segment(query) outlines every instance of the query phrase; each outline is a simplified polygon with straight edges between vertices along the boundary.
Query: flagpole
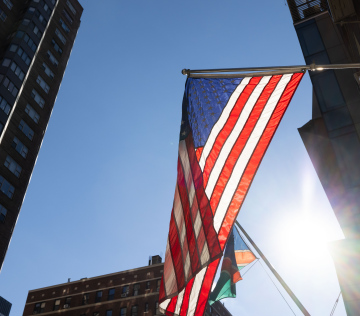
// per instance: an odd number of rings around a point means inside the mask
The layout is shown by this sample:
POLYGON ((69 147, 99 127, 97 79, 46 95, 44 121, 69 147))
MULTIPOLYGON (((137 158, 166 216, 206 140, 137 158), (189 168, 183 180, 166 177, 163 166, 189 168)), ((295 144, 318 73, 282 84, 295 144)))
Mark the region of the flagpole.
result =
POLYGON ((181 74, 194 78, 228 78, 241 77, 256 76, 273 75, 290 73, 299 72, 314 71, 343 69, 349 69, 360 68, 360 63, 339 64, 335 64, 317 65, 314 63, 308 65, 285 66, 263 67, 234 68, 216 69, 203 69, 197 70, 183 69, 181 74))
POLYGON ((292 299, 302 312, 302 313, 307 316, 311 316, 308 312, 286 283, 285 282, 274 268, 254 242, 242 227, 236 219, 236 224, 237 226, 245 236, 258 253, 263 260, 286 291, 292 299))

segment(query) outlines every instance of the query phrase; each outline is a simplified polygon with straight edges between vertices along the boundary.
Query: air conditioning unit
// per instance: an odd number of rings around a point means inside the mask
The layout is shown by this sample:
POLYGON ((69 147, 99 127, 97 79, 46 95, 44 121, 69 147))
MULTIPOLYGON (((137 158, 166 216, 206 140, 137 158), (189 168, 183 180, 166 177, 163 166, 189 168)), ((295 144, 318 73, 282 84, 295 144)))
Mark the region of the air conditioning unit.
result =
POLYGON ((69 308, 71 306, 68 304, 66 304, 62 307, 65 309, 69 308))
POLYGON ((121 297, 127 297, 127 293, 123 293, 122 295, 121 293, 121 297))

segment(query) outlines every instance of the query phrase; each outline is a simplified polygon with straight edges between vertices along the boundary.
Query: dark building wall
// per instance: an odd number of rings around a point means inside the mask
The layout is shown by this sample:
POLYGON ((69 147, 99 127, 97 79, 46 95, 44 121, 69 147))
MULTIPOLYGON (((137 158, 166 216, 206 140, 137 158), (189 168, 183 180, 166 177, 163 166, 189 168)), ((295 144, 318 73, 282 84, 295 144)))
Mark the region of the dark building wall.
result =
POLYGON ((0 316, 9 316, 12 304, 0 296, 0 316))
POLYGON ((2 265, 20 210, 52 111, 56 98, 80 23, 80 18, 83 10, 77 0, 34 0, 28 1, 12 0, 6 4, 4 0, 0 2, 0 41, 0 103, 0 267, 2 265), (5 20, 1 19, 1 13, 5 14, 5 20))

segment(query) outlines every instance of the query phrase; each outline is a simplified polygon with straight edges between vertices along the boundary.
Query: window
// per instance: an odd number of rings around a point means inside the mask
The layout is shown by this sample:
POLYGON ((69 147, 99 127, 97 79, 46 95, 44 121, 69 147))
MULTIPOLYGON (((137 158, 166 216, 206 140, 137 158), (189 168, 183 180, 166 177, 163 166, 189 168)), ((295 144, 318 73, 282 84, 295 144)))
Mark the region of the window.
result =
POLYGON ((69 0, 67 0, 67 3, 66 1, 68 8, 69 6, 70 11, 75 15, 76 15, 76 11, 74 7, 72 5, 69 0))
POLYGON ((28 25, 30 22, 30 20, 28 19, 23 19, 22 24, 24 25, 28 25))
POLYGON ((37 48, 37 46, 34 41, 30 38, 28 34, 26 34, 25 33, 24 40, 31 49, 31 50, 35 52, 37 48))
POLYGON ((109 289, 108 294, 108 300, 113 300, 114 299, 115 289, 109 289))
POLYGON ((44 27, 45 26, 47 25, 47 19, 44 18, 44 16, 42 16, 39 10, 36 10, 35 15, 44 27))
POLYGON ((55 300, 53 309, 54 311, 59 310, 60 306, 60 299, 56 299, 58 300, 55 300))
POLYGON ((135 284, 134 287, 133 291, 133 295, 135 296, 139 295, 140 284, 135 284))
POLYGON ((43 62, 42 67, 44 71, 48 76, 49 77, 52 79, 54 78, 54 74, 46 64, 45 62, 44 64, 43 62))
POLYGON ((7 17, 6 13, 4 11, 0 9, 0 19, 3 21, 5 21, 7 17))
POLYGON ((127 285, 128 286, 123 286, 122 289, 122 294, 123 294, 127 295, 129 292, 129 286, 127 285))
POLYGON ((97 291, 96 294, 95 302, 101 302, 102 298, 102 291, 97 291))
POLYGON ((157 282, 157 287, 156 291, 159 292, 160 290, 161 279, 158 279, 157 282))
POLYGON ((31 95, 32 97, 38 105, 42 108, 44 107, 45 102, 44 100, 35 89, 33 89, 31 95))
POLYGON ((10 65, 11 61, 10 59, 6 58, 3 60, 2 66, 7 67, 10 65))
POLYGON ((39 121, 40 116, 39 115, 29 104, 27 104, 25 110, 26 113, 32 118, 35 123, 38 123, 39 121))
POLYGON ((43 78, 40 76, 38 76, 36 80, 36 81, 43 89, 46 93, 48 93, 50 88, 49 85, 47 85, 43 78))
POLYGON ((10 11, 12 9, 13 5, 13 3, 9 0, 3 0, 3 1, 5 4, 9 9, 10 11))
POLYGON ((147 281, 146 284, 146 290, 149 290, 150 288, 150 281, 147 281))
POLYGON ((127 308, 125 307, 123 308, 121 308, 120 311, 120 316, 126 316, 127 308))
POLYGON ((0 175, 0 190, 11 199, 12 199, 15 189, 7 180, 0 175))
POLYGON ((73 21, 68 12, 64 9, 62 12, 62 13, 68 21, 69 21, 72 25, 73 21))
POLYGON ((70 308, 71 304, 71 297, 68 297, 65 299, 65 303, 64 308, 70 308))
POLYGON ((4 82, 3 80, 3 84, 11 94, 15 97, 16 97, 18 92, 18 88, 16 87, 12 81, 10 81, 8 77, 5 77, 4 82))
POLYGON ((106 316, 112 316, 112 310, 107 310, 106 312, 106 316))
POLYGON ((27 10, 28 12, 33 13, 34 13, 36 9, 33 7, 29 7, 27 10))
POLYGON ((7 209, 3 206, 0 204, 0 221, 3 222, 4 222, 7 214, 7 209))
POLYGON ((58 61, 50 51, 48 49, 47 54, 48 59, 52 62, 53 66, 54 64, 57 68, 58 64, 58 61))
POLYGON ((22 170, 21 166, 18 164, 16 162, 13 158, 8 155, 6 159, 4 164, 15 176, 19 178, 22 170))
POLYGON ((11 52, 15 52, 17 50, 18 46, 14 44, 11 44, 9 49, 11 52))
POLYGON ((42 0, 41 0, 41 4, 43 7, 45 11, 45 12, 50 13, 51 11, 51 10, 47 4, 42 0))
POLYGON ((60 32, 58 28, 56 28, 55 33, 59 38, 63 44, 66 44, 66 39, 62 33, 60 32))
POLYGON ((64 31, 68 34, 70 31, 69 27, 68 27, 64 21, 60 18, 60 21, 59 21, 64 31))
POLYGON ((42 33, 39 28, 35 25, 33 27, 33 31, 35 35, 39 38, 41 38, 42 34, 42 33))
POLYGON ((51 43, 55 50, 57 52, 61 55, 63 51, 60 47, 53 38, 51 43))
POLYGON ((149 305, 146 301, 144 308, 144 312, 148 312, 149 310, 149 305))
POLYGON ((22 59, 26 64, 27 65, 29 65, 31 61, 30 57, 27 54, 20 46, 17 52, 17 53, 22 59))
POLYGON ((87 293, 83 295, 82 304, 84 305, 88 304, 89 298, 89 293, 87 293))
POLYGON ((137 316, 138 314, 138 307, 139 306, 136 305, 132 306, 131 311, 131 316, 137 316))
POLYGON ((32 140, 34 135, 34 132, 22 119, 19 125, 19 129, 31 140, 32 140))
POLYGON ((159 304, 157 300, 155 303, 155 315, 158 315, 159 313, 159 304))
POLYGON ((12 147, 15 148, 16 151, 21 154, 22 157, 26 158, 28 152, 28 148, 16 137, 15 136, 12 143, 12 147))
POLYGON ((12 61, 10 69, 11 67, 11 69, 20 80, 23 81, 23 80, 25 76, 24 72, 21 69, 14 61, 13 63, 12 61))
POLYGON ((11 107, 7 101, 0 95, 0 109, 4 111, 6 115, 8 115, 11 109, 11 107))

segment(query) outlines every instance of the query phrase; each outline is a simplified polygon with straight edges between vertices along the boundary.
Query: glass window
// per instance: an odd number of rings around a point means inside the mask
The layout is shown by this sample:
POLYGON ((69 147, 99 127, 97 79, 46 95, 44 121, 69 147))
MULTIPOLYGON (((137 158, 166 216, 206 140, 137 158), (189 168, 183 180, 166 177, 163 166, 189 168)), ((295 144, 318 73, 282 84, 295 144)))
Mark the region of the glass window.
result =
POLYGON ((12 199, 15 189, 5 178, 0 175, 0 190, 11 199, 12 199))
POLYGON ((41 38, 42 34, 42 33, 39 28, 35 25, 33 25, 33 31, 35 35, 39 38, 41 38))
POLYGON ((63 51, 60 47, 53 38, 52 41, 52 43, 51 41, 53 48, 54 46, 55 51, 59 53, 61 55, 63 51))
POLYGON ((56 28, 55 33, 64 45, 65 43, 66 45, 66 39, 62 33, 60 32, 58 28, 56 28))
POLYGON ((146 284, 146 290, 149 290, 150 288, 150 281, 147 281, 146 284))
POLYGON ((70 30, 66 23, 60 18, 60 21, 59 21, 64 31, 68 34, 70 31, 70 30))
POLYGON ((58 61, 50 51, 48 49, 47 54, 48 59, 52 62, 51 63, 57 67, 58 65, 58 61))
POLYGON ((11 107, 9 103, 0 95, 0 109, 4 111, 6 115, 8 115, 11 109, 11 107))
POLYGON ((7 17, 6 13, 4 11, 0 9, 0 19, 3 21, 5 21, 7 17))
POLYGON ((113 300, 114 299, 115 289, 109 289, 108 294, 108 300, 113 300))
POLYGON ((7 7, 11 10, 13 6, 13 3, 9 0, 3 0, 3 1, 7 7))
POLYGON ((18 92, 18 88, 14 85, 14 83, 10 81, 8 77, 5 77, 4 82, 3 80, 3 84, 11 94, 15 97, 16 97, 18 92))
POLYGON ((87 293, 83 295, 82 304, 84 305, 88 304, 89 298, 89 293, 87 293))
POLYGON ((312 24, 297 28, 296 31, 297 31, 301 47, 303 51, 305 57, 319 52, 324 50, 325 49, 321 36, 317 27, 316 22, 312 23, 312 24))
POLYGON ((64 9, 62 12, 62 13, 65 17, 70 23, 71 25, 73 22, 72 18, 71 18, 69 13, 64 9))
POLYGON ((15 52, 17 50, 18 46, 14 44, 11 44, 9 49, 11 52, 15 52))
POLYGON ((100 291, 97 291, 96 294, 95 302, 101 302, 102 298, 102 293, 104 292, 100 291))
POLYGON ((23 19, 22 24, 24 25, 28 25, 30 22, 30 20, 28 19, 23 19))
POLYGON ((12 143, 12 147, 16 149, 17 152, 21 154, 25 159, 26 157, 28 152, 28 148, 16 137, 15 136, 12 143))
POLYGON ((18 164, 16 162, 13 158, 8 155, 6 159, 4 164, 15 176, 19 178, 22 170, 21 166, 18 164))
POLYGON ((7 67, 10 65, 11 61, 10 59, 6 58, 3 60, 2 66, 7 67))
POLYGON ((39 121, 40 116, 39 115, 29 104, 27 104, 25 110, 26 113, 32 118, 35 123, 38 123, 39 121))
POLYGON ((44 107, 45 102, 44 100, 35 89, 33 89, 31 95, 32 97, 38 105, 42 108, 44 107))
POLYGON ((146 301, 144 308, 144 312, 148 312, 149 310, 149 305, 146 301))
POLYGON ((28 34, 26 34, 25 33, 24 40, 31 49, 31 50, 35 52, 37 48, 37 46, 33 40, 32 40, 28 34))
POLYGON ((132 306, 131 311, 131 316, 137 316, 138 314, 138 307, 139 306, 136 305, 132 306))
POLYGON ((20 46, 17 52, 17 53, 22 59, 26 64, 27 65, 29 65, 31 61, 30 57, 27 54, 20 46))
POLYGON ((70 308, 71 304, 71 297, 67 297, 65 300, 65 304, 64 308, 66 305, 66 308, 70 308))
POLYGON ((55 300, 53 309, 54 311, 59 310, 60 306, 60 299, 56 299, 58 300, 55 300))
POLYGON ((23 81, 25 75, 23 71, 21 69, 19 65, 18 65, 14 62, 12 62, 10 67, 11 69, 20 80, 23 81))
POLYGON ((135 284, 134 287, 133 291, 133 295, 135 296, 139 295, 140 284, 135 284))
POLYGON ((127 309, 128 308, 124 307, 120 309, 120 316, 126 316, 127 309))
POLYGON ((7 214, 7 210, 4 206, 0 204, 0 221, 3 222, 4 222, 7 214))
POLYGON ((48 76, 49 77, 52 79, 54 78, 54 74, 47 65, 48 64, 44 63, 43 62, 42 67, 44 71, 48 76))
POLYGON ((122 289, 122 294, 128 294, 129 292, 129 286, 127 285, 128 286, 123 286, 122 289))
POLYGON ((45 26, 47 25, 47 19, 42 15, 41 14, 39 10, 36 10, 35 15, 44 27, 45 26))
POLYGON ((107 310, 106 312, 106 316, 112 316, 112 310, 107 310))
POLYGON ((157 287, 156 291, 159 292, 160 291, 161 279, 158 279, 157 282, 157 287))
POLYGON ((76 11, 72 4, 71 4, 69 0, 67 0, 67 3, 66 1, 68 8, 69 6, 70 11, 75 15, 76 15, 76 11))
POLYGON ((36 81, 42 88, 46 93, 48 93, 50 89, 49 85, 47 85, 47 84, 41 76, 38 76, 36 81))
POLYGON ((157 300, 155 303, 155 315, 158 315, 159 313, 159 304, 157 300))
POLYGON ((34 131, 22 120, 21 120, 19 125, 19 129, 31 140, 32 140, 34 135, 34 131))

